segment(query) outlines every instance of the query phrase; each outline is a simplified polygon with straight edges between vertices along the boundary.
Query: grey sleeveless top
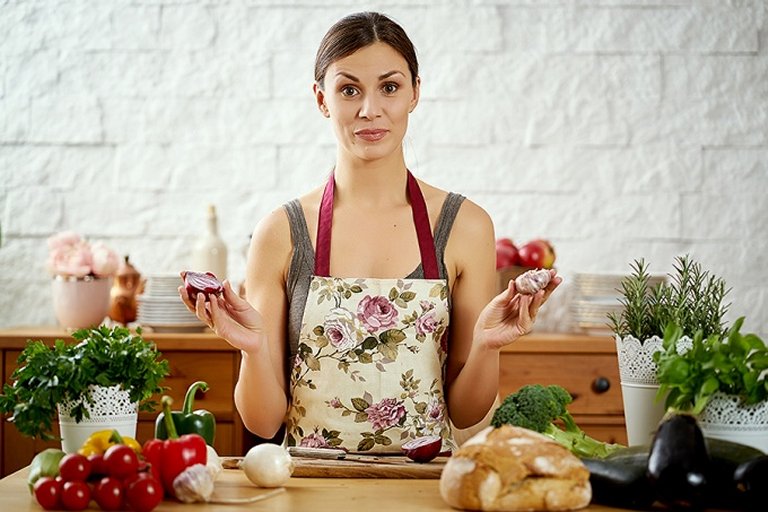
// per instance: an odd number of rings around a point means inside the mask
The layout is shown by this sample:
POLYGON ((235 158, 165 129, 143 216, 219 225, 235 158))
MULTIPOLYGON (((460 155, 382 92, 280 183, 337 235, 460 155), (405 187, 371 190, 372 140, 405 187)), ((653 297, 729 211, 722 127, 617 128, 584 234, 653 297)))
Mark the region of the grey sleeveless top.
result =
MULTIPOLYGON (((297 198, 283 205, 288 216, 293 244, 293 252, 287 276, 288 314, 288 338, 290 357, 287 362, 289 370, 297 352, 298 340, 304 313, 305 305, 314 269, 314 263, 315 255, 302 207, 297 198)), ((434 235, 434 242, 440 278, 447 280, 448 276, 443 257, 453 223, 460 207, 465 197, 459 194, 449 192, 444 202, 436 224, 434 235)), ((405 278, 409 279, 419 279, 424 277, 421 262, 418 267, 405 278)))

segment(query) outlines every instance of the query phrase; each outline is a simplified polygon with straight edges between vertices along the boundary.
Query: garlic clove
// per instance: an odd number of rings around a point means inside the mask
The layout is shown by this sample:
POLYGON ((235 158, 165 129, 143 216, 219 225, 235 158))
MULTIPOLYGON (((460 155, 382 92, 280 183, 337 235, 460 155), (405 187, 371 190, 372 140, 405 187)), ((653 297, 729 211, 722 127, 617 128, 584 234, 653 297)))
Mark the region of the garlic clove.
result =
POLYGON ((515 279, 515 286, 517 291, 522 294, 533 295, 548 285, 551 279, 551 272, 547 269, 542 269, 538 270, 530 270, 523 273, 515 279))

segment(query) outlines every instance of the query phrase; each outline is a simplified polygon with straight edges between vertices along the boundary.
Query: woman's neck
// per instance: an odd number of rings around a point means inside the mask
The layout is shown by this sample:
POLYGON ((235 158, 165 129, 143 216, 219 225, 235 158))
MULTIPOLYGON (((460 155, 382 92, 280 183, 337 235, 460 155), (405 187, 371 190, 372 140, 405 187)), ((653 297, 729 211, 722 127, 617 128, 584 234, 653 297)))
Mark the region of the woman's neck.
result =
POLYGON ((387 158, 368 161, 339 156, 334 170, 335 184, 335 201, 336 205, 353 204, 357 207, 372 208, 379 209, 394 206, 401 206, 407 202, 406 186, 407 182, 407 171, 402 152, 393 154, 387 158))

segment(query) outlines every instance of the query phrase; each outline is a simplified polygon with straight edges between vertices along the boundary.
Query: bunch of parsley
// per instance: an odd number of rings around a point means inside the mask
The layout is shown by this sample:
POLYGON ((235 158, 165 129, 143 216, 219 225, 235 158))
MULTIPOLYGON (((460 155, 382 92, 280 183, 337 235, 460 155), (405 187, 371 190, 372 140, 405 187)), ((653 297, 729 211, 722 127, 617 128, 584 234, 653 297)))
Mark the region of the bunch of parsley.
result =
POLYGON ((700 414, 714 393, 721 392, 739 397, 745 405, 754 404, 768 399, 768 347, 756 334, 741 334, 740 329, 744 320, 741 316, 725 335, 713 334, 705 338, 700 330, 694 335, 692 349, 678 354, 677 342, 683 334, 681 327, 671 322, 664 333, 663 350, 654 354, 660 386, 657 396, 659 400, 666 395, 666 408, 700 414))
POLYGON ((142 340, 140 327, 134 335, 128 328, 102 326, 94 329, 81 329, 73 333, 72 338, 79 343, 67 343, 59 339, 51 347, 39 340, 29 341, 17 360, 17 367, 11 376, 12 384, 5 384, 0 399, 0 413, 11 414, 9 419, 23 435, 47 440, 54 439, 51 431, 58 404, 68 400, 73 405, 70 415, 78 422, 90 416, 85 404, 93 402, 88 391, 91 385, 110 386, 119 385, 130 393, 130 400, 140 403, 140 410, 153 411, 157 404, 149 399, 152 395, 162 393, 165 389, 159 384, 168 373, 168 361, 159 359, 161 355, 154 344, 142 340))

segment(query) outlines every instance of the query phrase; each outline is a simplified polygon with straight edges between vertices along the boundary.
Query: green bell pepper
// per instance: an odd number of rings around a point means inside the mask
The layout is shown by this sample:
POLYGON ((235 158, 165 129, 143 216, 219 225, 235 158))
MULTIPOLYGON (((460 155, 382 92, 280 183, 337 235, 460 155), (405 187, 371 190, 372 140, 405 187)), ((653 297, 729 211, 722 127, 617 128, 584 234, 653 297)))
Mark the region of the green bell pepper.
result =
MULTIPOLYGON (((176 428, 178 435, 189 434, 197 434, 201 436, 209 446, 213 446, 215 435, 215 418, 212 413, 203 409, 192 411, 195 394, 198 388, 207 393, 208 387, 207 382, 201 381, 197 381, 190 385, 186 393, 182 411, 171 411, 171 419, 176 428)), ((160 439, 168 439, 168 431, 164 421, 165 412, 161 412, 156 419, 155 430, 155 438, 160 439)))

